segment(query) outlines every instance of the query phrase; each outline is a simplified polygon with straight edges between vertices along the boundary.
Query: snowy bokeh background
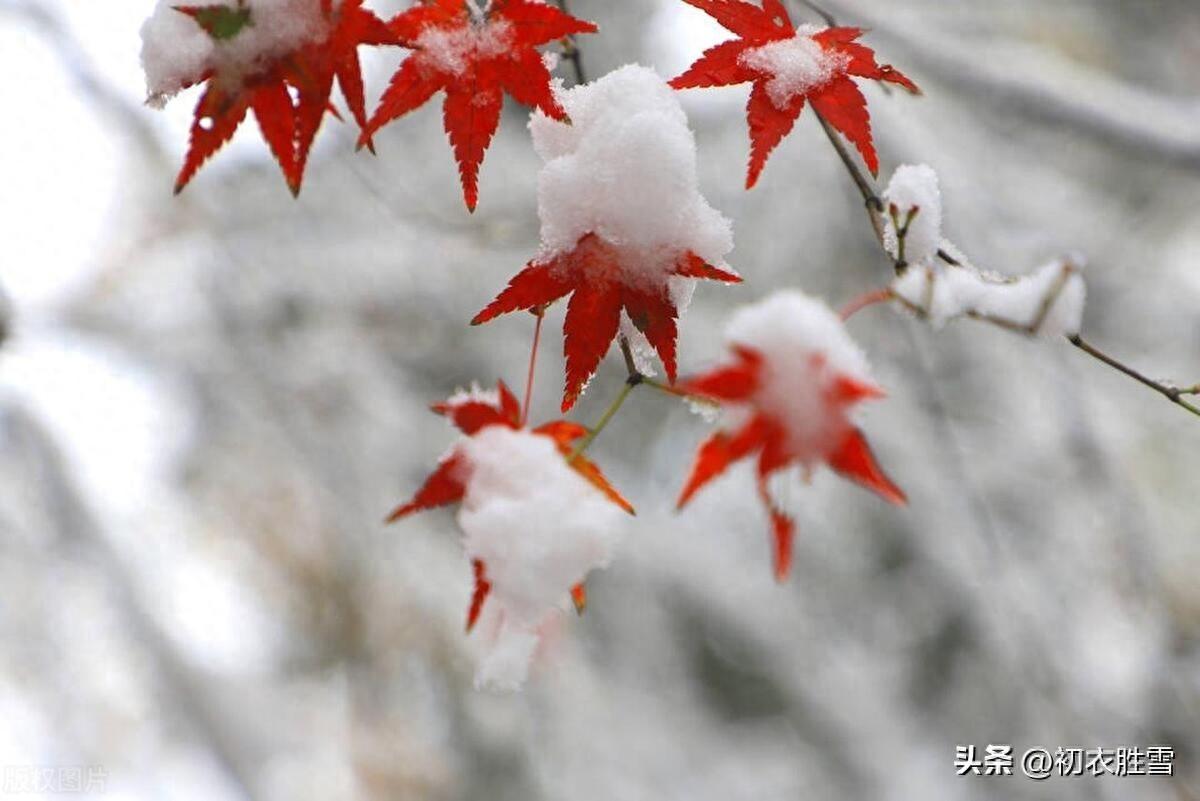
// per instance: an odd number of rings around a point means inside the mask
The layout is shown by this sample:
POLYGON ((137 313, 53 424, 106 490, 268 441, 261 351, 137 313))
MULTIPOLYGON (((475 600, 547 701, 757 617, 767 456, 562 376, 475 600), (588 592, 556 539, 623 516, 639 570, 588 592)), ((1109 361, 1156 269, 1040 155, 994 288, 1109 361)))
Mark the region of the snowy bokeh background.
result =
MULTIPOLYGON (((864 310, 850 325, 891 395, 863 419, 880 458, 911 498, 901 511, 825 473, 795 494, 800 531, 792 580, 772 581, 764 518, 747 468, 737 469, 676 516, 669 507, 706 422, 654 393, 637 394, 593 451, 640 513, 612 567, 589 582, 591 603, 518 695, 479 693, 471 686, 479 644, 461 632, 471 581, 448 511, 384 528, 380 518, 422 479, 453 436, 425 407, 469 381, 522 383, 532 322, 519 314, 473 330, 464 323, 537 248, 536 165, 522 109, 510 104, 482 171, 480 211, 466 215, 435 103, 379 135, 379 158, 353 152, 354 131, 331 121, 321 133, 302 197, 293 201, 250 124, 177 199, 169 193, 185 140, 192 95, 159 112, 144 108, 137 30, 153 1, 0 0, 0 270, 6 337, 0 349, 0 779, 52 766, 102 766, 108 799, 690 799, 1200 799, 1200 421, 1070 348, 963 322, 936 333, 887 309, 864 310), (1177 777, 1169 779, 954 777, 954 746, 969 743, 1028 747, 1173 745, 1177 777)), ((1085 336, 1155 376, 1200 381, 1200 11, 1192 1, 830 2, 841 19, 870 25, 870 43, 927 89, 921 100, 867 88, 885 175, 902 162, 929 162, 941 177, 948 235, 980 265, 1015 275, 1071 250, 1088 255, 1085 336)), ((744 193, 745 88, 683 95, 699 141, 703 192, 736 226, 732 263, 748 280, 738 288, 701 287, 681 330, 681 369, 702 370, 720 357, 720 328, 734 306, 791 285, 840 303, 888 278, 857 196, 811 115, 779 149, 754 192, 744 193)), ((574 10, 604 29, 582 43, 593 76, 634 60, 672 76, 722 32, 676 0, 575 0, 574 10)), ((550 335, 543 352, 534 416, 552 416, 561 380, 560 342, 550 335)), ((593 421, 621 382, 620 360, 611 356, 573 417, 593 421)), ((376 97, 399 54, 369 56, 368 87, 376 97)))

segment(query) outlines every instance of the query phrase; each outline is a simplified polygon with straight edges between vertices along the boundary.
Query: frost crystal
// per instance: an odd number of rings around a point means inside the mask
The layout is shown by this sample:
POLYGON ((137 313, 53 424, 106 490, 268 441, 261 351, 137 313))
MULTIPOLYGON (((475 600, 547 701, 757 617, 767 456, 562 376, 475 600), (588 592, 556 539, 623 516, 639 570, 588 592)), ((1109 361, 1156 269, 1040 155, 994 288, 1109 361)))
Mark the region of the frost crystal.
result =
POLYGON ((690 250, 706 261, 727 270, 723 261, 733 246, 730 222, 708 204, 699 191, 696 145, 686 117, 673 90, 649 68, 629 64, 592 83, 560 91, 558 95, 572 122, 557 122, 538 112, 530 122, 534 145, 545 164, 539 176, 539 214, 541 221, 541 262, 572 250, 583 235, 594 233, 606 243, 630 254, 622 262, 640 273, 626 277, 631 283, 648 282, 659 286, 679 255, 690 250))
POLYGON ((805 95, 829 82, 849 66, 850 57, 843 53, 822 47, 812 36, 824 29, 811 25, 803 25, 798 28, 794 37, 775 41, 746 51, 738 58, 740 65, 772 78, 766 84, 768 95, 773 105, 782 110, 787 109, 794 97, 805 95))
POLYGON ((541 628, 549 623, 568 601, 571 587, 584 580, 590 570, 607 566, 623 533, 625 513, 567 464, 549 437, 493 425, 463 441, 461 448, 469 467, 463 503, 458 515, 468 558, 483 560, 493 589, 489 602, 500 622, 494 647, 477 674, 477 683, 500 688, 519 686, 524 680, 541 628))

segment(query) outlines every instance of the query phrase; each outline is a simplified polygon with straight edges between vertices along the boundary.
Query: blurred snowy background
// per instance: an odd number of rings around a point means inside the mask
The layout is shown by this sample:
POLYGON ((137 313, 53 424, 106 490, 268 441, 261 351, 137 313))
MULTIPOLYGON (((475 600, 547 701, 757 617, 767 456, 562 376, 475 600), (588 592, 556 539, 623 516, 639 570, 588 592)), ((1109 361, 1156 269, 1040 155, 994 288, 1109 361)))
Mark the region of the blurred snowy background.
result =
MULTIPOLYGON (((850 324, 892 396, 868 411, 864 428, 912 503, 901 511, 826 473, 796 494, 802 517, 792 580, 772 581, 765 524, 745 465, 700 496, 683 516, 669 508, 706 423, 659 395, 638 393, 593 451, 640 513, 615 565, 590 580, 591 606, 517 696, 472 689, 476 644, 461 632, 470 579, 448 511, 383 528, 381 517, 416 487, 453 436, 425 407, 469 381, 522 383, 532 322, 519 314, 474 331, 464 323, 536 249, 535 168, 523 110, 511 103, 483 169, 480 211, 466 215, 436 103, 384 131, 377 158, 353 153, 353 130, 327 120, 300 200, 292 200, 251 124, 178 198, 170 197, 194 94, 157 113, 142 106, 138 29, 153 0, 0 0, 0 280, 9 310, 0 355, 0 777, 43 766, 100 766, 108 779, 96 798, 141 800, 544 799, 1200 799, 1200 421, 1062 343, 1039 343, 969 322, 935 333, 884 308, 865 311, 850 324), (1175 779, 954 777, 954 746, 1174 746, 1175 779)), ((916 100, 867 87, 885 176, 901 162, 928 161, 941 175, 949 236, 982 266, 1018 274, 1068 250, 1089 256, 1085 336, 1155 375, 1200 381, 1200 14, 1194 0, 843 1, 830 4, 844 21, 870 25, 869 42, 927 90, 916 100)), ((751 194, 741 190, 747 145, 743 89, 686 93, 709 202, 734 219, 740 288, 700 287, 680 337, 684 372, 713 364, 729 310, 785 285, 840 303, 888 278, 856 194, 813 118, 806 113, 751 194)), ((575 0, 574 10, 603 28, 582 43, 592 76, 635 60, 674 76, 722 32, 677 0, 575 0)), ((550 314, 534 417, 554 414, 561 380, 560 308, 550 314)), ((611 355, 574 417, 592 421, 620 385, 620 359, 611 355)), ((376 97, 400 53, 370 54, 369 90, 376 97)), ((22 786, 0 787, 0 797, 51 798, 22 786)))

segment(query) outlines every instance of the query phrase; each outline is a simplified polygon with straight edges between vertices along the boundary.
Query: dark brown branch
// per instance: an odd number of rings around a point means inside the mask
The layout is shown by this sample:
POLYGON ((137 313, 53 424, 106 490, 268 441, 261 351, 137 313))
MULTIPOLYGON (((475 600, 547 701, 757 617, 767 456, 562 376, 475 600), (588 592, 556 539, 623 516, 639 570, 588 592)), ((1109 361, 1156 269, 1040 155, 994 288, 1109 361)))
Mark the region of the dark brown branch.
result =
POLYGON ((1068 341, 1077 348, 1114 369, 1126 375, 1167 398, 1167 399, 1194 414, 1200 417, 1200 408, 1184 399, 1183 395, 1196 394, 1197 387, 1181 388, 1173 386, 1151 379, 1134 369, 1094 347, 1078 335, 1068 336, 1068 341))
MULTIPOLYGON (((564 50, 563 54, 572 64, 577 85, 588 83, 583 63, 581 51, 574 37, 569 37, 563 40, 564 50)), ((567 0, 555 0, 556 5, 565 13, 570 13, 567 0)))

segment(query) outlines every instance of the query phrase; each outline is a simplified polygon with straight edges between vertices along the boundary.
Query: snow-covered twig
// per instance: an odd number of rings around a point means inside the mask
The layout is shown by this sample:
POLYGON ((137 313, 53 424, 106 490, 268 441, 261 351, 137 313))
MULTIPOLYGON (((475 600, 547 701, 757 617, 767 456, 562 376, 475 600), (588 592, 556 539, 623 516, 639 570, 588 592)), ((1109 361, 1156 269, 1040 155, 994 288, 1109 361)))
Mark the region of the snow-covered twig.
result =
MULTIPOLYGON (((884 203, 872 180, 859 166, 837 133, 818 112, 817 119, 864 201, 866 210, 880 246, 886 251, 884 236, 885 229, 884 203)), ((1184 396, 1199 394, 1200 386, 1183 388, 1147 378, 1144 374, 1090 344, 1077 333, 1066 336, 1067 341, 1084 353, 1155 391, 1191 413, 1200 416, 1200 407, 1187 401, 1184 396)), ((1037 315, 1030 323, 1024 324, 976 310, 966 310, 965 316, 1024 334, 1036 334, 1058 297, 1065 279, 1061 279, 1043 299, 1037 315)), ((936 255, 943 262, 954 267, 964 267, 960 260, 943 249, 939 249, 936 255)), ((898 297, 895 293, 890 293, 912 312, 925 316, 930 309, 898 297)), ((897 273, 902 273, 907 266, 900 255, 888 254, 897 273)), ((814 8, 805 0, 798 0, 801 4, 814 8)), ((813 9, 823 15, 823 10, 813 9)))

